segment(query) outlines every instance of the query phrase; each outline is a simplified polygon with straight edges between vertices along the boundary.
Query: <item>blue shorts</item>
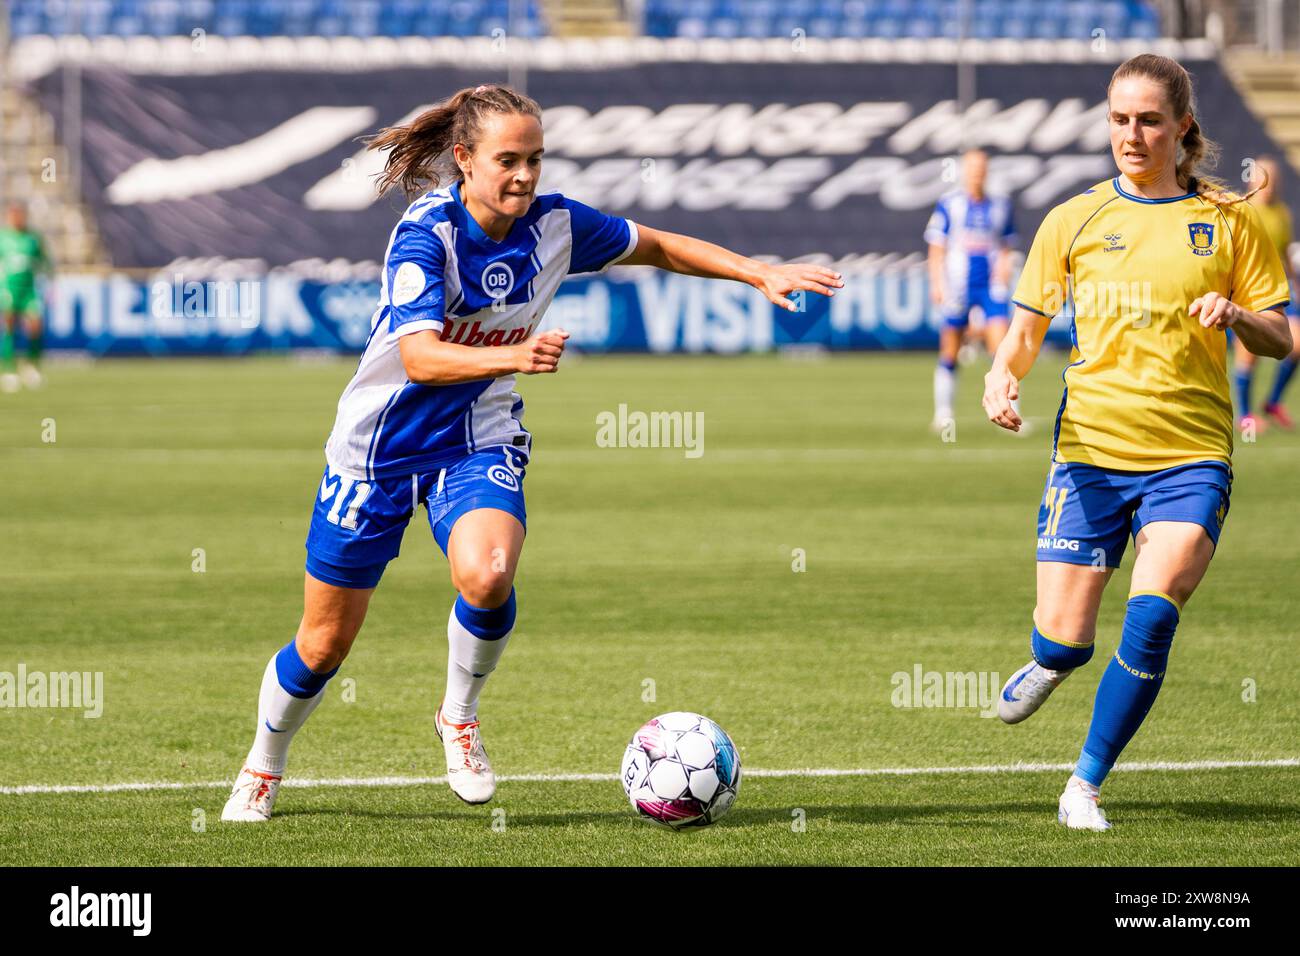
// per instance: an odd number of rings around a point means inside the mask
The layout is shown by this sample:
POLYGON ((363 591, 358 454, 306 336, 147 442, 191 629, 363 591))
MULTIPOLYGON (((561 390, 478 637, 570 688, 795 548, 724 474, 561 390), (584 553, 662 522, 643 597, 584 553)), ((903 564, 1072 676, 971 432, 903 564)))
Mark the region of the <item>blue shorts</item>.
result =
POLYGON ((1118 568, 1130 536, 1135 538, 1144 525, 1153 521, 1181 521, 1201 525, 1216 546, 1229 508, 1232 472, 1225 463, 1209 461, 1146 472, 1112 470, 1081 463, 1054 463, 1051 467, 1037 526, 1037 560, 1101 566, 1118 568))
POLYGON ((398 556, 404 531, 419 504, 424 502, 435 541, 445 553, 453 525, 464 513, 481 508, 501 509, 513 515, 527 528, 523 490, 526 456, 518 449, 502 445, 480 450, 442 469, 410 475, 364 481, 334 474, 327 465, 316 498, 307 540, 307 571, 318 580, 341 587, 370 588, 377 585, 388 562, 398 556))
POLYGON ((968 325, 971 308, 979 306, 986 322, 990 320, 1006 321, 1008 316, 1008 300, 1005 294, 995 297, 989 285, 985 283, 970 283, 967 288, 964 299, 958 301, 953 309, 945 314, 945 324, 949 327, 965 329, 968 325))

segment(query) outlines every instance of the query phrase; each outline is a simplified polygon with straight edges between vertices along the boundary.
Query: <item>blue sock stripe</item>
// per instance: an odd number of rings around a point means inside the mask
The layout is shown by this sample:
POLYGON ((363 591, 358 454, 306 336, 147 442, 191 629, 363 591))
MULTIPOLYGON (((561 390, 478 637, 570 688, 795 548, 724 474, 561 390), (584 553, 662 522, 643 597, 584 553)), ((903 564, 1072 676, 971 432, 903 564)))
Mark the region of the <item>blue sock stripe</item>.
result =
POLYGON ((499 607, 490 609, 480 608, 471 605, 458 595, 454 608, 457 619, 470 633, 483 640, 496 640, 502 638, 513 629, 516 617, 516 596, 513 587, 507 601, 499 607))
POLYGON ((1094 655, 1094 643, 1084 645, 1061 641, 1045 636, 1035 625, 1031 635, 1031 649, 1033 658, 1042 666, 1054 670, 1066 670, 1075 668, 1087 663, 1094 655))
POLYGON ((1076 771, 1077 775, 1099 787, 1125 747, 1140 727, 1155 701, 1165 676, 1169 655, 1179 618, 1178 607, 1169 596, 1161 593, 1136 593, 1128 601, 1120 645, 1105 671, 1097 690, 1092 718, 1076 771))
POLYGON ((942 359, 941 358, 938 362, 939 367, 943 368, 950 372, 954 372, 956 368, 956 362, 942 359))
POLYGON ((295 640, 291 640, 287 645, 278 652, 275 659, 277 676, 281 687, 292 696, 305 699, 314 697, 338 671, 338 666, 327 673, 321 674, 312 671, 301 658, 296 649, 295 640))

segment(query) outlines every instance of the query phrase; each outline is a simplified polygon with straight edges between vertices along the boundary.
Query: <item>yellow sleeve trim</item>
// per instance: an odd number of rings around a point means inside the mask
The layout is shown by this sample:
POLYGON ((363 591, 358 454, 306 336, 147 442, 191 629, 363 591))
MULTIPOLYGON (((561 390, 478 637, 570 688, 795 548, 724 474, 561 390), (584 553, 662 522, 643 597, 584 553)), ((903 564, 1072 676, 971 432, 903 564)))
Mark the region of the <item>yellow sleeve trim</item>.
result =
POLYGON ((1130 592, 1128 599, 1130 600, 1135 597, 1146 595, 1161 597, 1173 604, 1181 616, 1182 607, 1176 600, 1169 595, 1163 592, 1152 590, 1130 592))

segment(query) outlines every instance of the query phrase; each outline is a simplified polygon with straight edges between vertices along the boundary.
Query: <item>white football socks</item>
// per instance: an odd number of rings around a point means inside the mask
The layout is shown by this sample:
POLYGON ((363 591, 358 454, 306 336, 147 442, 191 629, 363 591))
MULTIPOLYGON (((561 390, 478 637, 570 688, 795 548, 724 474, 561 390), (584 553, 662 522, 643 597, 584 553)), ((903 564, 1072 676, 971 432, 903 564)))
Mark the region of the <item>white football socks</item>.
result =
POLYGON ((454 605, 447 625, 449 648, 447 686, 442 706, 443 717, 447 722, 460 724, 476 720, 479 697, 489 675, 495 668, 510 638, 511 631, 496 639, 486 640, 475 636, 459 619, 454 605))
POLYGON ((935 366, 934 379, 934 396, 935 420, 941 422, 951 420, 953 416, 953 407, 955 398, 956 376, 955 370, 947 368, 941 364, 935 366))
POLYGON ((321 701, 325 693, 324 687, 312 698, 302 698, 291 695, 281 685, 277 674, 276 659, 274 655, 265 670, 259 697, 258 724, 255 739, 245 764, 250 770, 282 776, 286 765, 288 748, 294 736, 321 701))

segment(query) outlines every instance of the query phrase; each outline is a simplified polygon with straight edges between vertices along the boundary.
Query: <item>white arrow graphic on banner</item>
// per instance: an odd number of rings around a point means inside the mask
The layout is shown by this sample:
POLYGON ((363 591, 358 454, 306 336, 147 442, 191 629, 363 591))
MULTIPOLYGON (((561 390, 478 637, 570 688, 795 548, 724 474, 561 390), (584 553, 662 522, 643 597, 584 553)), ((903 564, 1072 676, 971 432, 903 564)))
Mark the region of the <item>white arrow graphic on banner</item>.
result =
MULTIPOLYGON (((354 211, 366 209, 377 199, 375 176, 383 172, 387 154, 379 151, 363 148, 343 162, 342 167, 319 181, 304 194, 304 203, 309 209, 325 211, 354 211)), ((416 107, 392 125, 403 126, 411 123, 417 117, 431 108, 433 104, 425 104, 416 107)))
POLYGON ((124 172, 108 186, 106 194, 110 202, 121 205, 177 200, 256 183, 322 153, 372 125, 378 114, 372 106, 313 107, 264 133, 237 145, 200 154, 165 160, 153 158, 141 161, 124 172))

